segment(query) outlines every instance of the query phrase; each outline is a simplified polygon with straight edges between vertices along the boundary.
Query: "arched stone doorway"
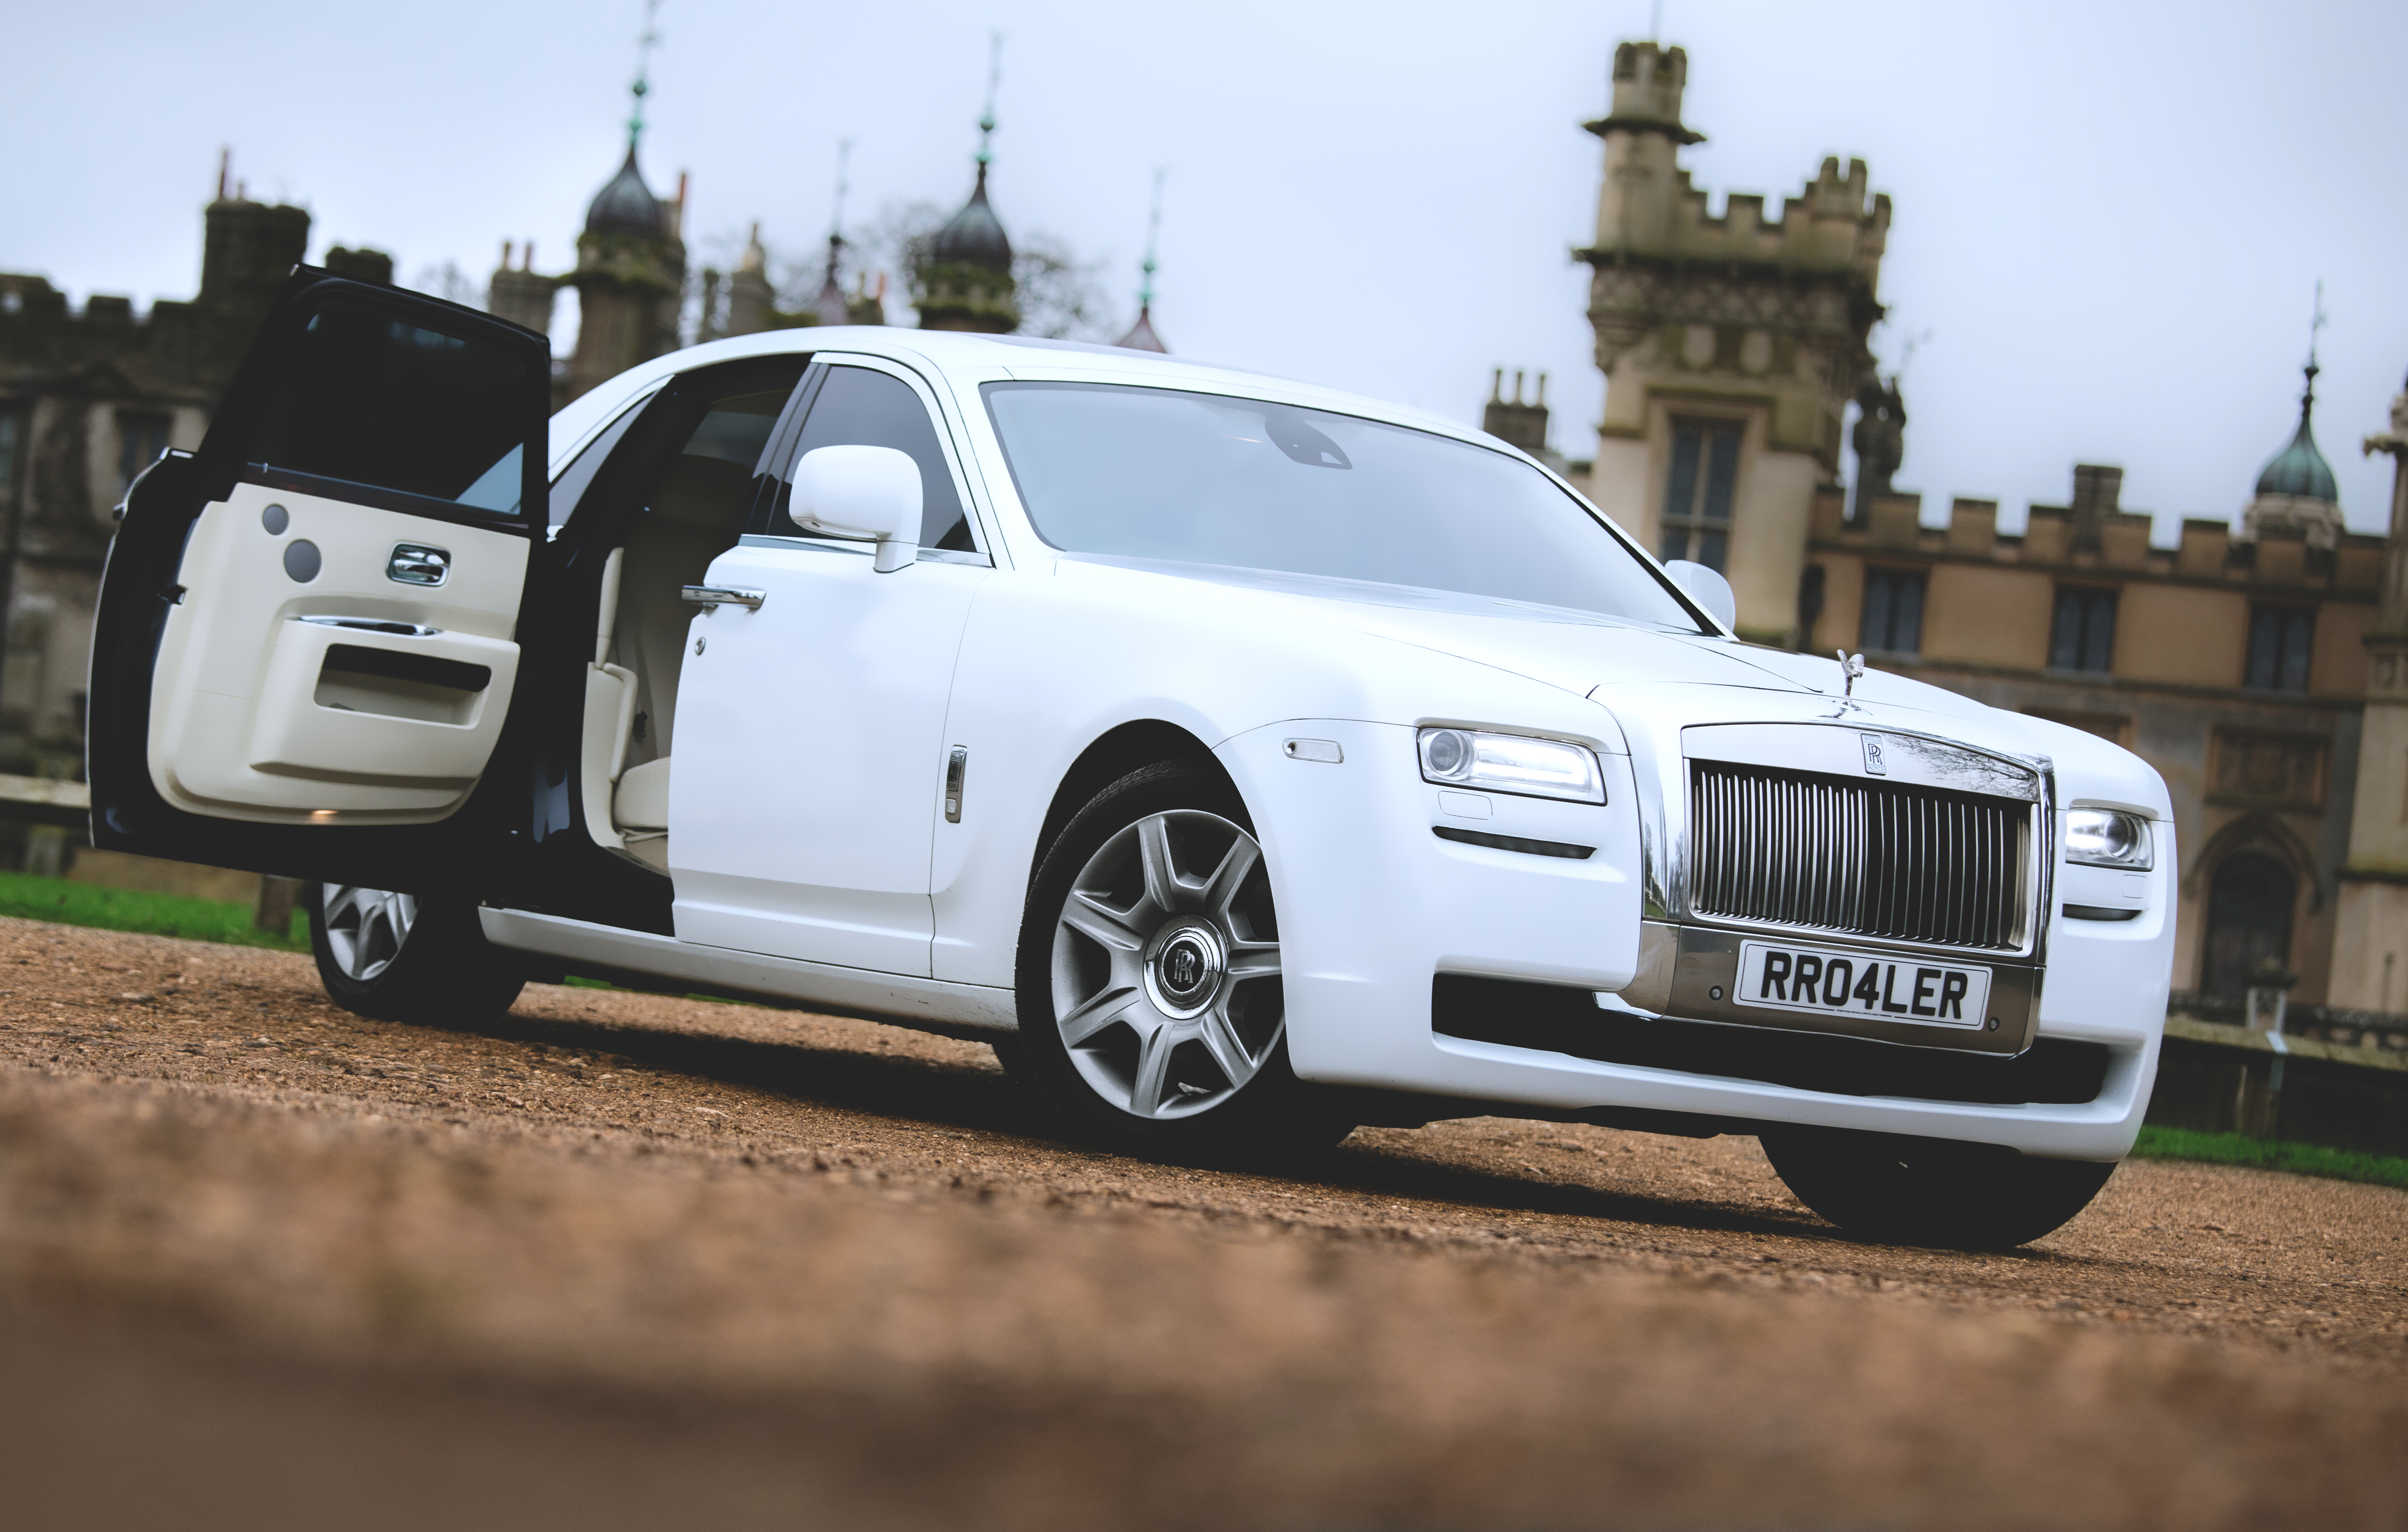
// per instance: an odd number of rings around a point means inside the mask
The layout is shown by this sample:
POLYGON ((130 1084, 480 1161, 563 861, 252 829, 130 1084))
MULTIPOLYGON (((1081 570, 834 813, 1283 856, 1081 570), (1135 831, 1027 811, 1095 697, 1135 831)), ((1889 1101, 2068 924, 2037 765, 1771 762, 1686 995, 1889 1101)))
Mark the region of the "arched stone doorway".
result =
POLYGON ((2270 958, 2278 966, 2287 965, 2298 884, 2291 871, 2278 859, 2259 852, 2241 852, 2227 858, 2216 870, 2211 889, 2200 986, 2205 993, 2238 995, 2245 989, 2250 972, 2270 958))

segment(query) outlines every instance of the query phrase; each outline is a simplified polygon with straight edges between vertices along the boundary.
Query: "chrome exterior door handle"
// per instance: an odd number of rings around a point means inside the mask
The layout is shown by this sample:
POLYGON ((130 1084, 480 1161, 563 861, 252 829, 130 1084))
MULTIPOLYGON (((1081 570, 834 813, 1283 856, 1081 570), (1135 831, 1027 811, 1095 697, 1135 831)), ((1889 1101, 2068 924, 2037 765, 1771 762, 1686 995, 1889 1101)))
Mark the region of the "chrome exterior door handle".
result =
POLYGON ((724 604, 739 605, 751 609, 758 609, 766 600, 766 592, 760 590, 686 585, 681 590, 683 601, 701 606, 715 607, 724 604))

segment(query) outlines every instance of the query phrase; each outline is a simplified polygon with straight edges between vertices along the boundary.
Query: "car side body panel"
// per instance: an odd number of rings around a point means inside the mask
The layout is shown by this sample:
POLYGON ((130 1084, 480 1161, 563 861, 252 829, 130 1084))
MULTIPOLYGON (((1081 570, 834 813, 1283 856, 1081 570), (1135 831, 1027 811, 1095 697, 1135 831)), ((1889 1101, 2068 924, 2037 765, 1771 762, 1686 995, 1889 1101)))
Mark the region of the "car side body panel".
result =
MULTIPOLYGON (((2043 1155, 2113 1160, 2130 1148, 2155 1075, 2171 966, 2179 866, 2165 784, 2139 757, 2076 730, 1998 711, 1902 677, 1870 673, 1847 691, 1832 661, 1567 613, 1276 574, 1083 557, 1048 547, 1028 519, 978 389, 993 379, 1055 379, 1190 388, 1368 415, 1505 451, 1465 426, 1323 389, 1171 360, 1095 353, 1008 338, 837 329, 739 337, 645 365, 554 418, 554 470, 629 401, 680 368, 785 350, 881 356, 926 380, 956 445, 993 572, 970 594, 939 736, 900 752, 882 813, 926 813, 930 949, 924 978, 881 980, 854 966, 614 938, 604 928, 502 919, 495 938, 696 981, 726 968, 725 985, 931 1026, 1008 1026, 1023 910, 1056 798, 1085 751, 1126 724, 1178 730, 1226 769, 1255 823, 1278 909, 1289 1057, 1304 1079, 1550 1112, 1637 1109, 1759 1124, 1806 1124, 1996 1143, 2043 1155), (1517 981, 1598 995, 1602 1014, 1643 991, 1647 933, 1684 920, 1685 729, 1722 723, 1856 729, 1959 743, 2046 778, 2043 889, 2029 962, 2041 965, 2036 1035, 2105 1046, 2106 1082, 2090 1102, 2015 1105, 1849 1095, 1450 1038, 1432 1029, 1432 982, 1445 974, 1517 981), (1414 731, 1438 724, 1542 736, 1586 745, 1603 766, 1605 805, 1441 791, 1421 778, 1414 731), (2123 808, 2151 821, 2157 859, 2145 874, 2071 866, 2060 859, 2065 813, 2078 807, 2123 808), (2063 908, 2117 901, 2128 919, 2076 919, 2063 908), (948 765, 963 752, 958 816, 946 812, 948 765)), ((879 578, 908 582, 932 572, 923 566, 879 578)))

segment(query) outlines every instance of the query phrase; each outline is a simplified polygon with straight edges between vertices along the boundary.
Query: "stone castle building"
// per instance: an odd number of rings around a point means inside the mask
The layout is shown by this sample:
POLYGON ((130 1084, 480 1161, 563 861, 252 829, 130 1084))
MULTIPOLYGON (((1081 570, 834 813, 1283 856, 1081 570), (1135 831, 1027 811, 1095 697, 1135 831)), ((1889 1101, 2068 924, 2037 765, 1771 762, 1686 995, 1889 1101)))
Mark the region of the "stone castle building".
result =
MULTIPOLYGON (((1611 113, 1585 126, 1605 143, 1587 310, 1607 387, 1594 465, 1572 481, 1659 554, 1711 564, 1733 582, 1743 637, 1822 653, 1862 650, 1870 663, 2011 709, 2074 724, 2137 751, 2161 772, 2172 792, 2182 867, 2176 988, 2229 994, 2269 968, 2296 975, 2295 1000, 2396 1015, 2408 1010, 2408 393, 2392 406, 2393 431, 2366 444, 2401 459, 2386 537, 2349 534, 2313 428, 2314 361, 2296 425, 2234 517, 2186 519, 2177 548, 2151 546, 2151 518, 2120 506, 2121 468, 2076 465, 2068 505, 2031 507, 2023 533, 2000 532, 1997 502, 1957 498, 1943 526, 1926 526, 1920 497, 1893 490, 1908 418, 1900 389, 1875 374, 1865 339, 1879 316, 1878 274, 1892 210, 1858 162, 1828 161, 1806 191, 1768 218, 1761 198, 1734 194, 1718 219, 1678 164, 1678 150, 1699 139, 1679 115, 1688 59, 1681 49, 1626 42, 1613 56, 1611 113), (1856 403, 1856 483, 1840 481, 1842 425, 1856 403)), ((1506 399, 1500 373, 1484 418, 1491 433, 1536 452, 1547 443, 1545 400, 1506 399)))
MULTIPOLYGON (((256 203, 222 168, 217 193, 206 208, 200 291, 190 300, 161 300, 138 316, 130 298, 94 294, 74 313, 64 294, 39 276, 0 273, 0 771, 65 778, 79 775, 91 614, 118 507, 131 480, 168 448, 195 448, 261 318, 308 244, 311 217, 301 208, 256 203)), ((326 266, 368 281, 390 281, 391 259, 378 252, 336 249, 324 253, 326 266)))

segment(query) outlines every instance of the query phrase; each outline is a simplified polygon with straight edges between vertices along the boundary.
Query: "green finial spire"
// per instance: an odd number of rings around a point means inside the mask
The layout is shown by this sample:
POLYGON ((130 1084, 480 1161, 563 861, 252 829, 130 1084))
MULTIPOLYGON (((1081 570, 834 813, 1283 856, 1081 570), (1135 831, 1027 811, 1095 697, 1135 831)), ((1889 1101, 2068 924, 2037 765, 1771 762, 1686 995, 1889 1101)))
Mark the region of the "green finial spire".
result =
POLYGON ((991 35, 990 78, 985 107, 979 122, 982 136, 976 161, 982 170, 993 160, 989 141, 996 127, 996 101, 1000 77, 1000 58, 1005 36, 998 30, 991 35))
POLYGON ((1167 167, 1156 167, 1149 220, 1149 229, 1145 253, 1140 267, 1142 279, 1140 295, 1141 311, 1149 309, 1154 294, 1153 279, 1157 267, 1155 254, 1160 217, 1163 187, 1167 175, 1167 167))
POLYGON ((838 140, 836 182, 830 229, 832 242, 840 237, 842 212, 849 187, 849 158, 856 138, 848 136, 838 140))
POLYGON ((2321 330, 2329 323, 2323 302, 2323 283, 2320 278, 2315 286, 2315 303, 2311 327, 2311 343, 2304 370, 2306 384, 2302 400, 2302 419, 2304 423, 2313 406, 2315 380, 2321 370, 2317 359, 2317 348, 2321 330))
POLYGON ((646 0, 644 31, 639 35, 638 72, 631 87, 633 106, 628 124, 631 152, 639 141, 644 127, 643 102, 648 91, 649 58, 659 36, 653 24, 659 0, 646 0))

